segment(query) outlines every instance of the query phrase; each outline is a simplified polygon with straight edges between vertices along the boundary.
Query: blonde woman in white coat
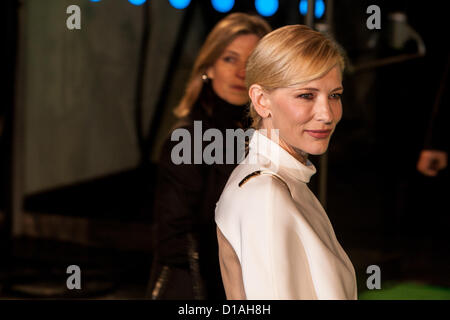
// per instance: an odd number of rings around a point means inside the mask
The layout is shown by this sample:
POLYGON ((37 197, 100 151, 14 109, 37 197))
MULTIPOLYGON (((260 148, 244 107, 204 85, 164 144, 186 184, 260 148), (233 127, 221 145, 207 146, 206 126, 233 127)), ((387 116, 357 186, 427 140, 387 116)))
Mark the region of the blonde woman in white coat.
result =
POLYGON ((308 154, 319 155, 327 151, 330 138, 342 116, 342 76, 344 61, 337 44, 320 33, 302 25, 291 25, 275 30, 262 39, 248 60, 246 72, 246 82, 251 100, 250 113, 255 131, 250 141, 248 155, 233 171, 217 204, 215 216, 219 248, 219 261, 227 299, 357 299, 357 290, 355 272, 352 264, 336 238, 331 224, 324 209, 307 185, 312 175, 316 173, 315 167, 308 159, 308 154))

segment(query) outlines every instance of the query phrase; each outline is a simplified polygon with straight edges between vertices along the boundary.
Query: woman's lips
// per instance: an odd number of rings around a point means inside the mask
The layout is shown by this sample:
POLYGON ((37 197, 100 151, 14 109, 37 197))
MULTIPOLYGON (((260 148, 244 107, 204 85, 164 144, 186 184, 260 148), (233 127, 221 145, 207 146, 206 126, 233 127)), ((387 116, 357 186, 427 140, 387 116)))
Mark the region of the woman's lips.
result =
POLYGON ((231 86, 233 89, 241 91, 246 91, 246 87, 244 86, 232 85, 234 86, 231 86))
POLYGON ((313 137, 318 139, 322 139, 326 138, 330 135, 332 130, 305 130, 309 135, 313 137))

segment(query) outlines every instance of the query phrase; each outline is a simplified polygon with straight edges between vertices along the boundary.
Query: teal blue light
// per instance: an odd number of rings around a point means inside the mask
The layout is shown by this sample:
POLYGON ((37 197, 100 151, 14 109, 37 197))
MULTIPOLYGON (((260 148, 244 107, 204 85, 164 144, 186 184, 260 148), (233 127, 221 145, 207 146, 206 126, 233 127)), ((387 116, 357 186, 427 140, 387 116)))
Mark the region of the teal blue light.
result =
POLYGON ((145 0, 127 0, 132 4, 137 6, 141 5, 147 1, 145 0))
POLYGON ((214 8, 216 10, 220 12, 225 13, 229 11, 233 8, 235 0, 211 0, 212 5, 214 8))
POLYGON ((325 11, 325 4, 323 0, 316 0, 315 5, 315 17, 318 19, 320 19, 323 15, 325 11))
POLYGON ((265 16, 271 16, 276 13, 277 10, 279 5, 278 0, 255 0, 255 7, 260 15, 265 16))
POLYGON ((174 8, 179 9, 184 9, 190 4, 191 0, 169 0, 170 3, 174 8))
MULTIPOLYGON (((316 0, 315 5, 315 18, 319 19, 323 17, 325 10, 325 2, 322 0, 316 0)), ((299 10, 301 14, 301 15, 305 16, 307 14, 308 8, 308 1, 306 0, 301 0, 299 4, 299 10)))
POLYGON ((301 15, 305 16, 307 14, 308 6, 308 1, 306 0, 301 0, 299 4, 299 10, 301 14, 301 15))
MULTIPOLYGON (((128 0, 129 2, 130 3, 137 6, 141 5, 147 1, 145 0, 128 0)), ((102 0, 88 0, 91 2, 99 2, 102 0)))

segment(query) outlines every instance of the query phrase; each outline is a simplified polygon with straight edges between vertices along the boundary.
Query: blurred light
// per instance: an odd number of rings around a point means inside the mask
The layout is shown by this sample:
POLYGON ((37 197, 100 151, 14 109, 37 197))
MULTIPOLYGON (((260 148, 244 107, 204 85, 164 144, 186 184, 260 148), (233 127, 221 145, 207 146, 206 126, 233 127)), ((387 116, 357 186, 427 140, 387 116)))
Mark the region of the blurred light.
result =
MULTIPOLYGON (((129 2, 130 3, 137 6, 141 5, 147 1, 145 0, 128 0, 129 2)), ((190 0, 187 0, 183 1, 172 1, 170 2, 181 3, 188 2, 186 6, 189 5, 190 0)), ((102 0, 88 0, 91 2, 99 2, 102 0)))
MULTIPOLYGON (((319 19, 322 18, 325 11, 325 2, 322 0, 316 0, 315 3, 315 18, 319 19)), ((301 14, 301 15, 305 16, 307 14, 308 8, 308 1, 306 0, 301 0, 299 4, 299 10, 301 14)))
POLYGON ((147 1, 145 0, 127 0, 132 4, 137 6, 141 5, 147 1))
POLYGON ((179 9, 184 9, 190 4, 191 0, 169 0, 170 3, 174 8, 179 9))
POLYGON ((211 0, 212 5, 214 8, 216 10, 223 13, 230 11, 233 8, 235 0, 211 0))
POLYGON ((305 16, 307 14, 308 6, 308 1, 306 0, 301 0, 299 4, 299 10, 301 14, 301 15, 305 16))
POLYGON ((263 16, 272 16, 278 9, 278 0, 255 0, 255 6, 259 14, 263 16))
POLYGON ((325 11, 325 4, 323 0, 316 0, 315 5, 315 17, 318 19, 320 19, 323 15, 325 11))

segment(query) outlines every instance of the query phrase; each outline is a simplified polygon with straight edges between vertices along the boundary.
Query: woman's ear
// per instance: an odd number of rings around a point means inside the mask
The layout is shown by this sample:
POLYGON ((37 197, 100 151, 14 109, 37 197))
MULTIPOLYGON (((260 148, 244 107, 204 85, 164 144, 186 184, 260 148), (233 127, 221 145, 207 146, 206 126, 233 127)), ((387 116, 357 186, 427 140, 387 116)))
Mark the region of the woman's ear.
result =
POLYGON ((249 91, 249 95, 253 105, 256 111, 262 118, 266 118, 271 116, 271 104, 269 96, 269 93, 264 90, 260 85, 254 84, 250 86, 249 91))
POLYGON ((208 67, 205 72, 206 76, 207 74, 208 79, 213 79, 214 77, 214 69, 211 65, 211 67, 208 67))

